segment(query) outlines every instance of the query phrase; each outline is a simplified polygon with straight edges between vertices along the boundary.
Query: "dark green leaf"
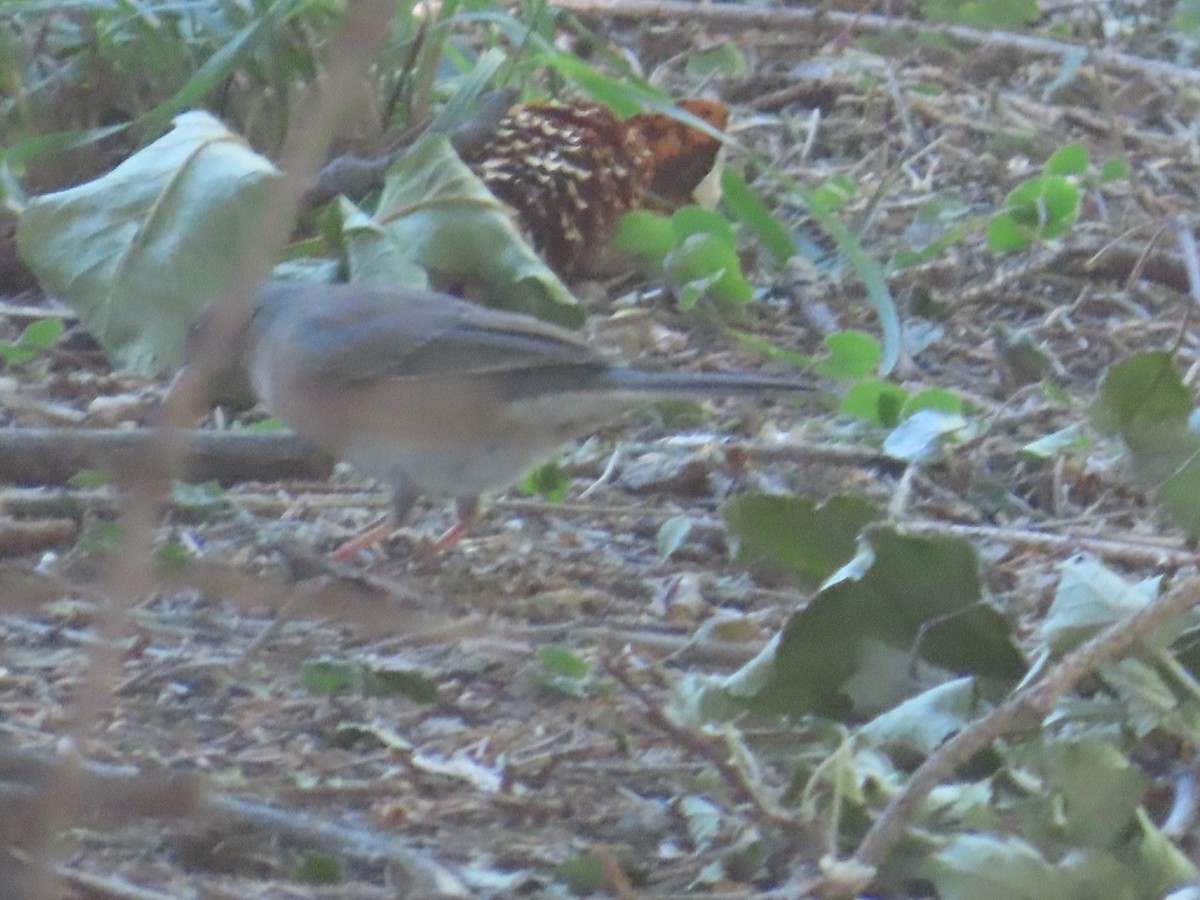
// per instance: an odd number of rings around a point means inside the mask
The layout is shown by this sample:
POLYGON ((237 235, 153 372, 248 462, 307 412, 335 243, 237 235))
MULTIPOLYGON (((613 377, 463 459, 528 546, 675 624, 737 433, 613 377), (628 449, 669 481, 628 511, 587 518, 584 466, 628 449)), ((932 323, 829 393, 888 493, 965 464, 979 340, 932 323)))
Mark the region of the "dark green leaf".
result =
POLYGON ((374 696, 393 694, 400 694, 420 704, 433 704, 439 700, 439 684, 437 680, 421 672, 414 670, 390 669, 372 669, 364 672, 364 687, 367 693, 374 696))
POLYGON ((1158 489, 1160 499, 1180 525, 1193 538, 1200 536, 1200 440, 1189 431, 1188 422, 1192 409, 1191 391, 1183 385, 1178 367, 1171 355, 1163 350, 1136 355, 1114 367, 1103 380, 1099 395, 1092 407, 1092 421, 1103 430, 1118 433, 1132 456, 1135 471, 1140 481, 1158 489))
POLYGON ((1118 434, 1127 441, 1137 441, 1141 436, 1167 425, 1185 428, 1193 407, 1191 391, 1184 385, 1176 362, 1172 354, 1166 351, 1150 351, 1130 357, 1112 368, 1103 379, 1099 395, 1092 407, 1092 418, 1097 427, 1118 434))
POLYGON ((295 875, 297 881, 309 884, 332 884, 340 882, 343 876, 341 862, 337 857, 327 854, 319 853, 311 851, 303 854, 295 875))
POLYGON ((784 572, 799 586, 809 588, 817 586, 853 557, 860 533, 867 524, 877 518, 878 512, 872 504, 862 498, 851 496, 836 497, 819 506, 810 499, 760 494, 746 494, 732 500, 726 508, 725 515, 735 561, 740 565, 761 566, 784 572))
POLYGON ((914 659, 920 659, 953 675, 972 675, 1009 684, 1022 675, 1026 665, 1007 621, 995 610, 981 602, 977 559, 973 548, 964 540, 905 537, 881 528, 867 533, 873 557, 861 576, 854 567, 826 587, 788 621, 765 669, 762 660, 750 689, 740 689, 737 695, 759 712, 797 716, 809 712, 840 717, 878 712, 913 693, 919 683, 910 678, 914 659))
POLYGON ((604 864, 600 857, 590 854, 570 858, 559 866, 558 875, 575 895, 588 895, 605 890, 608 886, 604 864))

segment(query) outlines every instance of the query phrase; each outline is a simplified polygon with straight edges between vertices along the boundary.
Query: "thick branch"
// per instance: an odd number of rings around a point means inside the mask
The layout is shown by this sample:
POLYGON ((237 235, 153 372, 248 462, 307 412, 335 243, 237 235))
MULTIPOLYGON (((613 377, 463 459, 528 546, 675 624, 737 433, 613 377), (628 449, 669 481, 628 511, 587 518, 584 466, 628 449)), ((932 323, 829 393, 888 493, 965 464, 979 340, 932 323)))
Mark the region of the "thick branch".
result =
MULTIPOLYGON (((138 472, 147 456, 157 451, 156 432, 146 430, 13 428, 0 430, 0 482, 27 485, 63 484, 84 469, 108 472, 120 476, 138 472)), ((195 481, 271 481, 324 478, 331 468, 328 459, 290 433, 219 432, 195 430, 182 433, 187 477, 195 481)))

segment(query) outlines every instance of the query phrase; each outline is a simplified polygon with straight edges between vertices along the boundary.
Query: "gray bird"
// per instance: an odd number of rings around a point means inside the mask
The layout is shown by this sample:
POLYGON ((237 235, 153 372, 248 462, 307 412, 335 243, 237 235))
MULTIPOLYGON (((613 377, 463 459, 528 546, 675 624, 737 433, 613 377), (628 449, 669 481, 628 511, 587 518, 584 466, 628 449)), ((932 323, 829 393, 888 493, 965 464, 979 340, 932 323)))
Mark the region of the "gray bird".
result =
POLYGON ((345 560, 394 531, 420 495, 449 496, 457 500, 458 523, 434 545, 439 551, 453 544, 477 518, 480 493, 511 484, 565 442, 589 432, 629 410, 667 397, 808 391, 812 385, 796 380, 737 373, 677 373, 637 370, 599 354, 575 334, 529 316, 487 309, 444 294, 360 284, 329 285, 275 280, 261 289, 250 326, 224 353, 240 358, 261 403, 299 436, 393 488, 392 520, 352 540, 334 554, 345 560))

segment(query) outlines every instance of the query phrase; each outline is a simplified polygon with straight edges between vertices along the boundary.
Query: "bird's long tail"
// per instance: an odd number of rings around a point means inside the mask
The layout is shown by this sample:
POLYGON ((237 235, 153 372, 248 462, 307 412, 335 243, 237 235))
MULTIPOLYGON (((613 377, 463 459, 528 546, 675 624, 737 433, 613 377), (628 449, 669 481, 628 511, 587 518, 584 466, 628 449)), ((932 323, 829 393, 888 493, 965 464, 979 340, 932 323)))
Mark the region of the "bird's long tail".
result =
POLYGON ((815 387, 809 382, 798 379, 738 373, 659 372, 620 367, 606 369, 602 380, 606 388, 670 395, 676 394, 731 395, 745 395, 767 393, 791 393, 812 391, 815 387))

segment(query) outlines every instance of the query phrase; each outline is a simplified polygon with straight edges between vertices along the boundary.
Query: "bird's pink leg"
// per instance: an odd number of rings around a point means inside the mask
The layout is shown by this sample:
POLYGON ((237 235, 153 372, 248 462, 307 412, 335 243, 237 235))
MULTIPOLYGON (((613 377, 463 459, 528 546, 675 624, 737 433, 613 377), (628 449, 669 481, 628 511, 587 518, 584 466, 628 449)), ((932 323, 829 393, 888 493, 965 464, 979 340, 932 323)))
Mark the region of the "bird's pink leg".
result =
POLYGON ((478 521, 480 514, 479 497, 473 497, 461 498, 456 502, 457 520, 454 525, 434 541, 422 548, 421 555, 424 559, 439 555, 454 546, 469 530, 478 521))
POLYGON ((400 482, 393 487, 392 510, 382 520, 340 545, 330 556, 334 561, 342 563, 353 563, 362 551, 372 548, 391 537, 399 528, 407 517, 417 498, 417 492, 404 483, 400 482))

